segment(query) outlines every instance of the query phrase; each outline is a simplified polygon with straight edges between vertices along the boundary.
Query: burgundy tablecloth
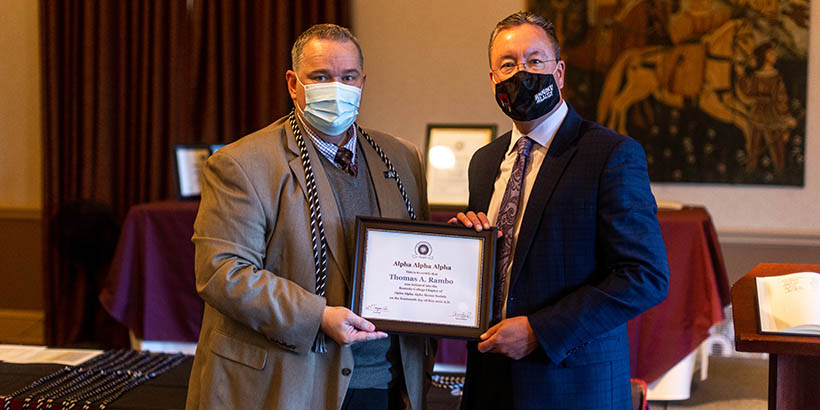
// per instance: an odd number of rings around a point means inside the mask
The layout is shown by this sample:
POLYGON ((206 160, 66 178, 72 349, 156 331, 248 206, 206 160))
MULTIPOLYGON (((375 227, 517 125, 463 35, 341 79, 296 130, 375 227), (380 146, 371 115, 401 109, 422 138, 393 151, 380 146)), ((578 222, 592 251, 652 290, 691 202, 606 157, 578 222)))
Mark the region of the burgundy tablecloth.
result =
POLYGON ((195 201, 189 202, 166 201, 135 205, 130 209, 123 226, 114 259, 104 288, 100 295, 100 302, 112 316, 124 324, 140 339, 147 340, 194 342, 198 340, 204 304, 195 291, 194 256, 194 247, 191 241, 194 221, 199 203, 195 201))
MULTIPOLYGON (((193 233, 193 223, 198 206, 198 202, 159 202, 134 206, 127 216, 106 286, 99 298, 111 315, 129 327, 137 337, 147 340, 161 340, 195 342, 198 338, 204 304, 196 293, 193 267, 194 249, 190 239, 193 233)), ((677 211, 661 210, 658 215, 670 262, 670 294, 667 300, 629 323, 632 375, 649 382, 654 381, 698 346, 708 335, 709 328, 723 319, 722 308, 730 303, 729 287, 722 256, 710 216, 704 208, 692 207, 677 211)), ((458 340, 441 340, 436 361, 451 364, 466 364, 465 342, 458 340)), ((445 213, 434 213, 434 219, 446 218, 445 213)))
POLYGON ((670 266, 669 297, 662 303, 629 322, 628 327, 629 332, 632 376, 650 382, 657 379, 696 348, 708 337, 710 327, 724 319, 723 308, 730 303, 730 289, 723 259, 713 224, 707 210, 699 207, 689 207, 678 211, 660 210, 658 215, 670 266))

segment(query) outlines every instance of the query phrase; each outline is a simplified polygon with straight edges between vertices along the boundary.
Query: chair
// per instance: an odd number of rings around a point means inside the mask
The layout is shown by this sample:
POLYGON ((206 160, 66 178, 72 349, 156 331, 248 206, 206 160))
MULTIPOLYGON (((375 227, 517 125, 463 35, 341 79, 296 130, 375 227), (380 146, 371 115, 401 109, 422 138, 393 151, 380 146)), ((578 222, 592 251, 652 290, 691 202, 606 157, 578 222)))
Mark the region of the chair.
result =
POLYGON ((58 291, 56 300, 49 302, 56 304, 55 312, 58 317, 53 318, 58 344, 80 347, 114 347, 127 346, 127 336, 107 314, 100 304, 97 298, 114 252, 120 230, 119 223, 112 209, 109 205, 90 199, 78 199, 63 204, 51 222, 50 228, 52 245, 56 248, 59 260, 53 284, 58 291))
POLYGON ((630 379, 631 387, 633 410, 649 410, 647 400, 647 386, 646 382, 640 379, 634 378, 630 379))

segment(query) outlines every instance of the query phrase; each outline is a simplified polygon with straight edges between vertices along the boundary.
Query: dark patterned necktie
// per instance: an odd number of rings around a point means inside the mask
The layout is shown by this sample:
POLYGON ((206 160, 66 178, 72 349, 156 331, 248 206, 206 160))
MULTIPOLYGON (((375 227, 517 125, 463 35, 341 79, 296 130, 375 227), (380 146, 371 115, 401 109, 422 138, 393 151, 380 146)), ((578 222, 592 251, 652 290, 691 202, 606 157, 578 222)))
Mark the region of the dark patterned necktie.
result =
POLYGON ((353 156, 351 151, 343 147, 339 147, 337 151, 336 155, 334 159, 339 168, 356 178, 358 169, 356 164, 352 162, 353 156))
POLYGON ((505 190, 496 221, 497 228, 503 233, 497 252, 495 302, 495 318, 500 319, 504 303, 507 268, 511 261, 513 240, 516 217, 518 210, 525 172, 528 162, 529 156, 533 141, 529 137, 523 136, 516 142, 517 157, 505 190))

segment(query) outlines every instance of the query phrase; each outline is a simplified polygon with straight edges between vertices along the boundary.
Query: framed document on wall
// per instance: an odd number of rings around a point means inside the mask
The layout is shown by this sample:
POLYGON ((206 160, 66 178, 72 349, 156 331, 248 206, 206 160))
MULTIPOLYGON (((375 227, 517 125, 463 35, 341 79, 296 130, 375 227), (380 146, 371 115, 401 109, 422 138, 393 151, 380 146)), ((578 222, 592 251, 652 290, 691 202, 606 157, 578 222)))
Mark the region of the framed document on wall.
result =
POLYGON ((455 125, 429 124, 427 130, 426 175, 428 187, 428 200, 431 207, 462 209, 468 204, 468 170, 469 162, 474 152, 481 147, 487 144, 495 137, 497 128, 495 124, 477 125, 455 125))
POLYGON ((368 217, 357 217, 357 240, 351 310, 371 322, 381 331, 455 338, 476 339, 489 328, 493 306, 494 260, 497 233, 495 228, 479 232, 461 225, 368 217))
POLYGON ((174 173, 178 199, 199 199, 201 187, 200 182, 203 168, 209 156, 214 152, 224 146, 224 144, 175 144, 173 147, 173 157, 175 165, 174 173))

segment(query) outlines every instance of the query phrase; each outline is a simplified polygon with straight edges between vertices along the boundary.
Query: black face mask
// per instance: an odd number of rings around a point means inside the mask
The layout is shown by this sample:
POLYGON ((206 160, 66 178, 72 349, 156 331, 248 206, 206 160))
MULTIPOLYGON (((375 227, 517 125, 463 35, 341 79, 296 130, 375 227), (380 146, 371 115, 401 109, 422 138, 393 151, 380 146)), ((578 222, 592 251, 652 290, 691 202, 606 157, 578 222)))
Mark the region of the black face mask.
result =
POLYGON ((557 84, 553 75, 533 73, 521 70, 506 80, 496 84, 496 101, 506 115, 517 121, 528 121, 536 119, 552 111, 561 99, 557 84))

